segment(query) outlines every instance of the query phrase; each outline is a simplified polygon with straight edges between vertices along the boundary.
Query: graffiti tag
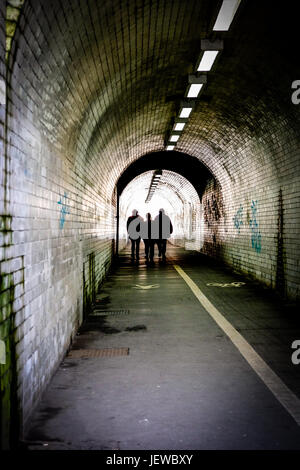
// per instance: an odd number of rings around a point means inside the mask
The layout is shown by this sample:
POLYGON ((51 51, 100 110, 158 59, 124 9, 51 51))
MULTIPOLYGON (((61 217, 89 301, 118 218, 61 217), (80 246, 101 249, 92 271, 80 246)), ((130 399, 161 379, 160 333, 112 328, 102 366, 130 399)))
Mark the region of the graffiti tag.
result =
POLYGON ((67 204, 67 194, 68 193, 64 192, 64 196, 59 199, 61 200, 57 203, 61 205, 60 216, 60 229, 63 229, 66 218, 66 215, 70 214, 67 204))
POLYGON ((238 232, 239 234, 240 232, 240 228, 243 224, 243 219, 242 221, 243 215, 243 208, 241 205, 240 207, 236 213, 233 219, 234 225, 238 232))

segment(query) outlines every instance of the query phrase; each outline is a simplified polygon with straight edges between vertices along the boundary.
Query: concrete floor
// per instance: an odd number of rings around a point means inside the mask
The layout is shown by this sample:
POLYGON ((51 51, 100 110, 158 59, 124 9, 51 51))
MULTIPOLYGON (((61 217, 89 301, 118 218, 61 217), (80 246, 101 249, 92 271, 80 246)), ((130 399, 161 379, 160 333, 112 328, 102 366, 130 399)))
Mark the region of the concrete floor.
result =
POLYGON ((233 344, 201 305, 187 285, 174 269, 173 263, 180 265, 209 299, 243 336, 295 394, 300 398, 300 366, 291 364, 292 341, 300 338, 300 324, 293 305, 285 304, 269 291, 196 253, 169 246, 167 264, 160 264, 157 258, 154 267, 147 267, 143 258, 138 266, 130 264, 128 249, 121 253, 119 265, 114 268, 99 292, 98 312, 128 309, 130 313, 87 318, 72 349, 119 348, 131 348, 128 356, 85 358, 66 357, 56 373, 31 421, 26 440, 29 449, 35 450, 68 449, 129 450, 228 449, 300 449, 300 428, 252 369, 233 344), (224 288, 206 285, 210 283, 230 283, 234 281, 245 281, 245 286, 224 288))

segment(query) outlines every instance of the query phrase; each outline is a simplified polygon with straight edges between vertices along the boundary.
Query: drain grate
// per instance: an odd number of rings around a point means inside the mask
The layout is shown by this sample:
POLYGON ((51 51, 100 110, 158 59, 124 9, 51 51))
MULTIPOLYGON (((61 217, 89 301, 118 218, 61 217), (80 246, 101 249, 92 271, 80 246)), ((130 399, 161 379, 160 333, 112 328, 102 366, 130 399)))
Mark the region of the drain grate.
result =
POLYGON ((121 310, 109 311, 105 311, 94 309, 92 313, 89 314, 89 316, 100 316, 117 315, 127 315, 129 314, 129 310, 121 310))
POLYGON ((129 348, 107 348, 103 349, 77 349, 72 350, 68 353, 68 357, 75 358, 92 358, 107 357, 124 356, 128 356, 129 354, 129 348))

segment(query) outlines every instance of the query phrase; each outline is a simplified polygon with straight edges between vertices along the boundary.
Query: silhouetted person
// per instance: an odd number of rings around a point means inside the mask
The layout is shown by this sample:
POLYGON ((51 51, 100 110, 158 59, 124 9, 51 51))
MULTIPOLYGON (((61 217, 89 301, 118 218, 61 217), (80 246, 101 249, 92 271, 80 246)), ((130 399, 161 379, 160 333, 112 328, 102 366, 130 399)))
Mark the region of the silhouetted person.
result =
POLYGON ((159 251, 159 255, 165 262, 166 256, 166 248, 167 240, 170 236, 173 231, 173 227, 170 219, 165 213, 164 209, 160 209, 158 215, 154 221, 154 231, 156 236, 158 235, 156 242, 158 245, 159 251))
POLYGON ((157 245, 158 249, 158 256, 161 256, 160 244, 159 235, 159 220, 157 216, 152 222, 151 225, 151 229, 152 245, 153 255, 154 257, 155 245, 157 245))
POLYGON ((129 217, 127 221, 127 229, 131 243, 131 258, 133 262, 134 260, 135 255, 136 256, 136 260, 139 260, 139 251, 140 241, 141 239, 139 235, 141 221, 143 220, 139 217, 137 209, 132 211, 132 216, 129 217))
POLYGON ((145 245, 145 253, 147 263, 150 259, 151 264, 153 262, 154 250, 154 246, 152 238, 152 225, 151 214, 147 212, 146 216, 146 220, 141 223, 141 236, 145 245))

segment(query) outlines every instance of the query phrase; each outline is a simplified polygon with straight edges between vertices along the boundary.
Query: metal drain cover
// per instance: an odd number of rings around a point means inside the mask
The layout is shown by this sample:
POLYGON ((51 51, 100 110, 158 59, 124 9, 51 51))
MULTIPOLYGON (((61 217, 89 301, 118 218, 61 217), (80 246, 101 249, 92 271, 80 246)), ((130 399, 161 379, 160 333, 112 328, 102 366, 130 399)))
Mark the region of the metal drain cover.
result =
POLYGON ((92 313, 89 314, 89 316, 100 316, 117 315, 127 315, 129 314, 129 310, 122 310, 108 311, 104 311, 95 309, 92 313))
POLYGON ((121 356, 125 356, 129 355, 129 348, 107 348, 103 349, 77 349, 72 350, 68 353, 68 357, 77 358, 84 358, 82 357, 89 358, 110 357, 121 356))

